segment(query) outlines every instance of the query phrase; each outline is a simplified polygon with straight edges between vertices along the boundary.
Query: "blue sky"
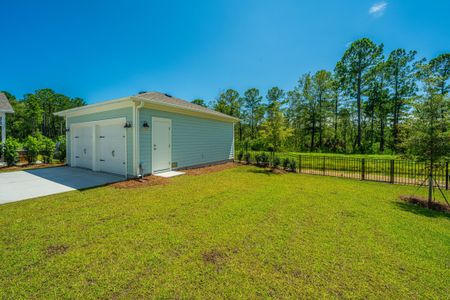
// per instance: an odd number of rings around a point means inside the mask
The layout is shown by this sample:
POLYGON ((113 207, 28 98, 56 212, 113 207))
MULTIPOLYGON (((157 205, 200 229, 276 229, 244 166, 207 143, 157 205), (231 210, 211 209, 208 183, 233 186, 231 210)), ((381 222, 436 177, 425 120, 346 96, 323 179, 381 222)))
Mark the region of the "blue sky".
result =
POLYGON ((141 90, 166 92, 187 100, 201 98, 211 101, 224 89, 233 88, 241 92, 248 88, 257 87, 264 93, 273 85, 287 90, 293 87, 301 74, 323 68, 332 70, 350 42, 360 37, 368 37, 378 43, 384 43, 386 51, 401 48, 418 50, 420 57, 431 58, 441 53, 450 51, 450 1, 274 1, 224 1, 94 1, 12 1, 0 0, 0 90, 7 90, 19 97, 40 88, 48 87, 72 97, 79 96, 91 103, 134 94, 141 90))

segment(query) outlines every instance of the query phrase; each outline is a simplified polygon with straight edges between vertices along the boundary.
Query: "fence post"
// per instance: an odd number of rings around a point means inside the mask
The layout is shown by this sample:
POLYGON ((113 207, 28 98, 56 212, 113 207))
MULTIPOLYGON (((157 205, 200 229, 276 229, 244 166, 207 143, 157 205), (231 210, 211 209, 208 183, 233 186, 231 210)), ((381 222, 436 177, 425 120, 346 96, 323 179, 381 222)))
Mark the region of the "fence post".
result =
POLYGON ((301 173, 302 169, 302 164, 301 166, 302 160, 301 159, 301 155, 299 155, 298 159, 298 163, 299 173, 301 173))
POLYGON ((449 188, 449 163, 447 160, 446 164, 445 179, 445 187, 447 191, 449 188))
POLYGON ((324 155, 323 160, 322 168, 323 170, 323 175, 325 175, 325 162, 326 158, 324 155))
POLYGON ((395 164, 394 160, 391 160, 390 163, 390 183, 393 184, 395 182, 394 177, 394 168, 395 164))
POLYGON ((365 180, 365 158, 362 158, 361 163, 361 180, 365 180))

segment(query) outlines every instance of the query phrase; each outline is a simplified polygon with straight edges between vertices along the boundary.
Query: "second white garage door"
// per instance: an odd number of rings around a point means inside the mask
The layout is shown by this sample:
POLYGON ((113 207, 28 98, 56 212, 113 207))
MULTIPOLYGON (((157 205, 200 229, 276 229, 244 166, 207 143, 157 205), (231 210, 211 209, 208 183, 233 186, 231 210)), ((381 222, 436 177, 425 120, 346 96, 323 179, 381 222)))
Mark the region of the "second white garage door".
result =
POLYGON ((124 175, 126 171, 126 163, 125 148, 126 142, 125 129, 122 124, 100 125, 97 126, 97 152, 98 170, 100 171, 124 175))

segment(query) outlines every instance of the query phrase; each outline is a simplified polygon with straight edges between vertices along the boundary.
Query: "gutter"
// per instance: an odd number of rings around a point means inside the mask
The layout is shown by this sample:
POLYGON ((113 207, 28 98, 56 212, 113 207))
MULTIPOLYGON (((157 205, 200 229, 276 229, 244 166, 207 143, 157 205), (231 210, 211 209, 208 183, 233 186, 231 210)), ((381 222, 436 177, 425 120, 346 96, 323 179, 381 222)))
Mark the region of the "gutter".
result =
POLYGON ((137 106, 135 102, 135 127, 134 125, 135 131, 135 141, 136 141, 134 146, 135 168, 138 179, 143 177, 143 169, 141 164, 140 153, 140 124, 139 111, 144 105, 144 101, 140 101, 139 106, 138 104, 137 106))

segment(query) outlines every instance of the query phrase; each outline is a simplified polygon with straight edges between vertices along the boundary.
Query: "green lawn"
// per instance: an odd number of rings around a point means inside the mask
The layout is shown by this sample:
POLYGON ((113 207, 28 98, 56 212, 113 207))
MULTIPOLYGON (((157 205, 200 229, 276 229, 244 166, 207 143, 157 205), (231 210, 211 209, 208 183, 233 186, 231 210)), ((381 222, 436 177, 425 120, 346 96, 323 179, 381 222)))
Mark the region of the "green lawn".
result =
POLYGON ((254 167, 240 167, 198 176, 173 177, 168 185, 121 190, 108 187, 73 192, 0 206, 0 299, 30 298, 257 298, 447 298, 450 293, 450 216, 397 202, 398 195, 412 192, 416 188, 403 186, 300 174, 272 175, 254 167))

